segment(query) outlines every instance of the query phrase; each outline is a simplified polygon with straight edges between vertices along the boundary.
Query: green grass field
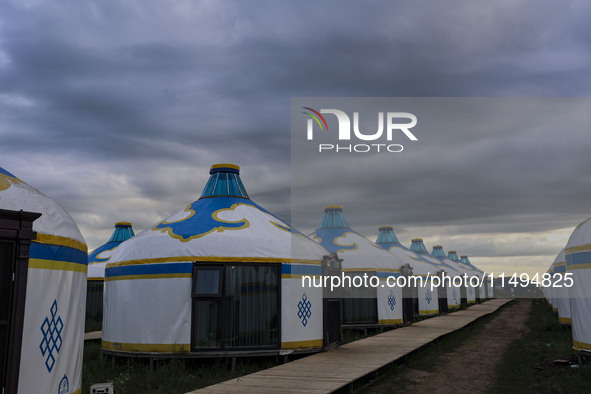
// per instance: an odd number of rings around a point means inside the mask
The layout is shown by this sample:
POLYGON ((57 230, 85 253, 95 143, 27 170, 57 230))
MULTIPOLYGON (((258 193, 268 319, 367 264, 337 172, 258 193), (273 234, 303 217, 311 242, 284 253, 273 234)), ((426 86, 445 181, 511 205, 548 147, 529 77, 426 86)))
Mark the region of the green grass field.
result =
POLYGON ((531 315, 528 322, 530 330, 525 336, 512 342, 504 356, 501 364, 497 367, 494 391, 499 392, 532 393, 591 393, 591 365, 587 364, 574 369, 566 365, 555 364, 554 360, 562 359, 569 360, 573 365, 578 363, 576 355, 572 348, 571 328, 559 325, 557 316, 543 298, 533 300, 531 315))

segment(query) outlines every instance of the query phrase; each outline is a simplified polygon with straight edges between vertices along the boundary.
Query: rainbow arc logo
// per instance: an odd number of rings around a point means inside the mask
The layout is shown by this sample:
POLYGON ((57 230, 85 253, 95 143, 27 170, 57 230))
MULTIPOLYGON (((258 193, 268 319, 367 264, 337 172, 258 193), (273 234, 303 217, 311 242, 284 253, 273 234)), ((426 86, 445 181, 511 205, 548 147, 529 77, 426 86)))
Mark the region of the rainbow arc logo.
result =
POLYGON ((322 124, 323 122, 326 129, 328 132, 328 127, 326 122, 323 116, 317 111, 309 107, 301 107, 312 112, 314 113, 304 112, 303 113, 309 116, 316 121, 316 123, 320 126, 321 130, 321 131, 325 129, 324 128, 322 124), (322 122, 321 124, 320 120, 321 118, 322 122))

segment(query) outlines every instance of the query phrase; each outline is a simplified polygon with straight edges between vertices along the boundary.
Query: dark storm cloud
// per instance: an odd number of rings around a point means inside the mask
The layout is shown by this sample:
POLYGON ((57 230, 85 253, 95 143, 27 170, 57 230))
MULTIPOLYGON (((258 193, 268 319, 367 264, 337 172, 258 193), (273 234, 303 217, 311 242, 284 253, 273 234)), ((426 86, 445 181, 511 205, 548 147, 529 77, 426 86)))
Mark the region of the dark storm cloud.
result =
MULTIPOLYGON (((279 2, 133 1, 49 3, 16 1, 0 5, 0 106, 1 164, 63 204, 76 219, 93 248, 109 234, 112 223, 125 217, 142 229, 185 206, 200 194, 211 163, 229 161, 242 165, 246 188, 255 200, 285 219, 290 217, 290 98, 314 96, 588 96, 591 58, 585 38, 591 33, 587 20, 591 5, 585 2, 503 1, 486 4, 471 2, 279 2)), ((584 203, 580 200, 586 185, 579 173, 568 176, 570 170, 591 164, 577 148, 578 136, 558 142, 544 135, 523 136, 532 141, 528 146, 502 130, 494 130, 498 139, 514 145, 504 157, 498 143, 480 134, 463 144, 452 144, 470 131, 450 128, 421 138, 422 146, 414 151, 411 161, 396 163, 405 170, 386 174, 391 182, 409 185, 395 193, 374 193, 373 205, 396 211, 396 222, 406 226, 454 226, 450 232, 540 231, 559 228, 580 215, 584 203), (553 156, 549 167, 546 153, 549 140, 565 157, 553 156), (436 195, 440 201, 435 210, 428 209, 436 195), (562 196, 563 206, 555 206, 562 196)), ((307 209, 312 212, 326 200, 347 196, 352 202, 364 197, 363 191, 375 187, 360 173, 350 171, 349 183, 338 184, 321 196, 312 178, 306 192, 307 209)), ((369 216, 359 224, 369 231, 383 216, 369 216)))

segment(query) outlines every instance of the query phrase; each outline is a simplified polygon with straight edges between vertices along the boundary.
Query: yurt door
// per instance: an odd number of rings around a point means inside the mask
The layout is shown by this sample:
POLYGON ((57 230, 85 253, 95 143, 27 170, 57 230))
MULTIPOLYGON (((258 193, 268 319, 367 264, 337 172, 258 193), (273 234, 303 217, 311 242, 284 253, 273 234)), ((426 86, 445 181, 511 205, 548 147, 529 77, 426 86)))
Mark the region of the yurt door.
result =
MULTIPOLYGON (((323 305, 324 309, 323 313, 324 333, 324 346, 327 346, 336 344, 342 340, 341 327, 342 301, 338 292, 333 292, 325 287, 323 297, 323 305)), ((341 264, 343 260, 338 258, 335 252, 323 257, 323 276, 341 276, 341 264)))
MULTIPOLYGON (((447 294, 447 288, 442 285, 437 287, 438 294, 439 308, 439 312, 442 313, 447 313, 448 311, 447 294)), ((443 271, 438 274, 439 278, 443 278, 443 271)), ((443 279, 442 279, 441 283, 443 283, 443 279)))
POLYGON ((0 379, 0 393, 16 393, 19 377, 23 322, 25 311, 25 299, 28 269, 29 252, 32 239, 36 238, 36 233, 32 231, 33 221, 42 215, 35 213, 22 211, 0 210, 0 379))
POLYGON ((14 242, 8 241, 0 240, 0 369, 2 389, 5 387, 6 373, 8 362, 9 331, 11 320, 12 285, 12 274, 14 271, 14 242))

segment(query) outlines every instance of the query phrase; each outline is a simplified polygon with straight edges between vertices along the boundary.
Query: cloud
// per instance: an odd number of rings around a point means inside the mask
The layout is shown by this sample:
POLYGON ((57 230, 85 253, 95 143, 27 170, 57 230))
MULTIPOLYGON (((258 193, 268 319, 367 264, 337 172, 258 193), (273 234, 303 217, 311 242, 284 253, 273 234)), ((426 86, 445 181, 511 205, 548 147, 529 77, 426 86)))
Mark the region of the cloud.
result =
MULTIPOLYGON (((572 1, 559 8, 549 1, 474 3, 470 1, 436 2, 304 2, 172 1, 129 1, 56 3, 11 1, 0 5, 0 149, 1 165, 63 204, 79 224, 92 249, 106 240, 116 220, 132 220, 139 231, 198 198, 212 163, 230 161, 241 165, 244 183, 252 198, 273 212, 310 230, 319 223, 322 205, 337 201, 346 206, 349 221, 368 235, 380 224, 393 224, 414 233, 452 237, 475 234, 473 254, 492 259, 499 249, 490 245, 492 237, 502 246, 504 234, 541 234, 570 227, 588 216, 587 193, 589 160, 585 125, 590 124, 586 100, 572 100, 570 110, 553 111, 533 128, 528 114, 536 114, 540 103, 503 101, 503 110, 515 123, 492 117, 476 105, 464 113, 460 127, 422 123, 420 141, 382 168, 369 158, 331 166, 308 157, 291 171, 290 104, 292 97, 588 96, 590 55, 587 44, 589 3, 572 1), (293 177, 303 173, 307 179, 296 179, 297 192, 289 193, 293 177), (368 172, 389 182, 377 185, 368 172), (373 207, 363 213, 362 204, 373 207)), ((442 117, 452 100, 426 108, 433 120, 442 117)))

